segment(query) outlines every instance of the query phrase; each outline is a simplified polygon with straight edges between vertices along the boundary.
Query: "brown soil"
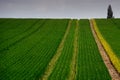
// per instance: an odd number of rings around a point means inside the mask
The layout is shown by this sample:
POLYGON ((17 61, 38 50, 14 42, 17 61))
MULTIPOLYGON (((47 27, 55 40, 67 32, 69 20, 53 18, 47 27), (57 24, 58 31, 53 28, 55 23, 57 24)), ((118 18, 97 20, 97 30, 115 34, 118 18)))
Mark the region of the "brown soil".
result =
POLYGON ((94 29, 94 26, 91 20, 90 21, 91 29, 96 42, 101 56, 102 56, 102 58, 108 70, 110 75, 111 75, 112 80, 120 80, 120 75, 119 74, 111 62, 111 61, 104 48, 99 40, 97 35, 94 29))

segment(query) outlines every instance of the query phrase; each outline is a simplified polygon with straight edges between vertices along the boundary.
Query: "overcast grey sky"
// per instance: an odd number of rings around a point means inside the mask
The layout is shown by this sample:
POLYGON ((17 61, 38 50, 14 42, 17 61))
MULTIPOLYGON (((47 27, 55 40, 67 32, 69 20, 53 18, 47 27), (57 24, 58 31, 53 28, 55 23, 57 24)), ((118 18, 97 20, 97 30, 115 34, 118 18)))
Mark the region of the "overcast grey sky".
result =
POLYGON ((10 17, 14 18, 17 17, 24 18, 22 17, 35 18, 106 18, 107 14, 107 9, 109 4, 111 4, 113 11, 115 17, 120 18, 120 0, 0 0, 0 15, 1 19, 3 17, 10 17))

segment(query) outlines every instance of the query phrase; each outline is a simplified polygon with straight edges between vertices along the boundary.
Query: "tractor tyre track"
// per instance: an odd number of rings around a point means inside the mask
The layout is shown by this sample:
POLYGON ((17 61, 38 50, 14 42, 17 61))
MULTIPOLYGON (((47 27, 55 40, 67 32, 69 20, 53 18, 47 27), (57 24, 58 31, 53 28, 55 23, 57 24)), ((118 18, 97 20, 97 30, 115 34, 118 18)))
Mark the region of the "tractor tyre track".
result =
POLYGON ((107 68, 112 79, 113 80, 120 80, 120 75, 119 74, 112 63, 104 48, 99 39, 94 28, 94 26, 92 20, 90 20, 91 29, 94 37, 99 50, 101 56, 107 68))
MULTIPOLYGON (((9 40, 10 39, 11 39, 22 34, 23 33, 24 33, 30 30, 38 21, 35 21, 31 26, 24 31, 18 34, 6 39, 2 40, 0 43, 1 44, 9 40)), ((17 25, 15 26, 22 26, 19 24, 17 25)))
POLYGON ((40 26, 33 31, 31 33, 27 34, 14 42, 6 47, 2 47, 4 48, 0 49, 0 52, 2 52, 10 49, 8 48, 11 47, 18 43, 27 38, 38 31, 40 28, 40 27, 44 25, 46 21, 45 21, 41 24, 40 25, 40 26))
POLYGON ((48 65, 43 75, 39 80, 47 80, 50 75, 52 72, 56 63, 60 56, 62 52, 64 45, 64 43, 68 34, 70 30, 72 20, 70 20, 68 24, 68 26, 65 33, 63 38, 56 52, 56 53, 51 60, 48 65))
POLYGON ((77 19, 76 24, 75 28, 76 27, 75 29, 74 40, 73 46, 74 44, 74 50, 72 60, 70 67, 71 67, 70 74, 68 78, 68 80, 75 80, 76 76, 77 69, 77 65, 75 64, 77 64, 77 60, 78 48, 78 29, 79 23, 77 19))

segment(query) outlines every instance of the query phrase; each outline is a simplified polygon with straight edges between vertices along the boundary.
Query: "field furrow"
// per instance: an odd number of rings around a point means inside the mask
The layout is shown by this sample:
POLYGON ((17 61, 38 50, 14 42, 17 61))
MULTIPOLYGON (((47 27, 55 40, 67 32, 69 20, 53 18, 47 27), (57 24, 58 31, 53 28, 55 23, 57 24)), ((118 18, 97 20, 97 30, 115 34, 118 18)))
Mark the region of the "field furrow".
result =
POLYGON ((9 50, 10 47, 13 46, 26 38, 32 35, 37 32, 40 28, 41 27, 44 25, 45 21, 43 21, 45 20, 41 21, 35 24, 33 29, 32 29, 29 31, 15 37, 6 41, 6 42, 0 44, 0 52, 7 50, 9 50))
POLYGON ((18 26, 20 23, 20 21, 24 22, 22 20, 18 19, 9 19, 1 24, 0 25, 0 29, 1 27, 0 32, 1 33, 9 31, 9 29, 16 28, 16 29, 18 28, 14 26, 18 26))
POLYGON ((99 49, 101 55, 108 70, 112 78, 112 80, 120 80, 120 77, 118 73, 111 62, 111 61, 105 50, 98 37, 95 31, 94 26, 96 25, 93 25, 93 20, 90 20, 92 32, 93 32, 94 37, 99 49))
POLYGON ((50 75, 52 72, 56 63, 56 62, 60 56, 64 46, 64 43, 69 32, 71 25, 72 20, 70 20, 68 24, 68 26, 66 30, 65 34, 57 50, 55 55, 53 57, 49 63, 48 68, 47 66, 45 73, 44 71, 44 75, 39 79, 42 80, 47 80, 50 75))
MULTIPOLYGON (((22 34, 26 32, 31 29, 32 29, 32 27, 36 24, 38 20, 23 20, 25 21, 22 20, 17 23, 13 23, 18 25, 9 25, 9 27, 13 26, 15 27, 7 30, 6 29, 1 31, 4 31, 4 33, 0 33, 1 34, 0 37, 1 41, 0 39, 0 44, 5 42, 9 40, 22 34), (6 36, 8 37, 3 37, 6 36), (24 24, 24 25, 23 26, 23 24, 24 24), (9 34, 6 34, 7 33, 9 34)), ((5 24, 4 27, 6 27, 5 24)))
POLYGON ((119 43, 120 39, 120 26, 119 28, 120 22, 119 24, 120 19, 97 19, 93 20, 83 19, 79 20, 75 19, 2 19, 1 17, 0 22, 0 80, 110 80, 112 79, 119 80, 120 74, 119 76, 120 70, 120 53, 119 55, 120 45, 119 43), (115 70, 118 75, 116 77, 115 70), (114 67, 114 72, 113 70, 114 67))
POLYGON ((77 19, 76 23, 75 28, 76 26, 75 30, 74 41, 73 47, 74 45, 74 50, 72 60, 70 66, 71 66, 70 69, 70 73, 68 79, 69 80, 75 80, 76 77, 77 67, 76 63, 77 65, 77 59, 78 55, 77 57, 78 53, 78 33, 79 21, 77 19))
POLYGON ((64 80, 68 79, 70 71, 70 64, 72 60, 71 60, 73 55, 73 51, 74 37, 75 30, 76 20, 73 20, 70 26, 71 26, 70 29, 70 30, 66 38, 63 49, 61 52, 61 54, 59 58, 56 63, 52 72, 48 78, 48 80, 64 80))
MULTIPOLYGON (((32 80, 39 79, 39 77, 41 77, 47 66, 49 62, 54 55, 57 49, 64 34, 68 23, 68 22, 67 18, 66 20, 46 20, 45 24, 33 34, 26 38, 22 40, 18 43, 13 46, 12 46, 8 49, 10 50, 4 51, 1 53, 0 54, 0 80, 32 80)), ((39 24, 41 23, 40 21, 40 23, 36 25, 36 26, 40 26, 39 24)))
MULTIPOLYGON (((114 34, 117 33, 117 30, 116 31, 116 32, 115 32, 112 34, 109 32, 110 31, 112 31, 110 27, 110 30, 108 27, 111 26, 109 25, 106 27, 108 28, 105 27, 106 28, 102 28, 103 30, 102 32, 101 29, 99 26, 99 23, 97 27, 97 25, 95 21, 94 19, 93 21, 94 27, 96 31, 97 35, 101 42, 109 57, 112 63, 119 73, 120 73, 120 63, 119 54, 118 53, 120 52, 116 53, 118 51, 113 48, 120 44, 116 43, 115 40, 117 37, 115 37, 119 35, 115 34, 117 35, 114 34), (105 29, 107 30, 108 29, 108 32, 107 33, 104 31, 105 29), (114 40, 112 37, 116 38, 114 40), (113 41, 114 41, 114 42, 110 42, 113 41), (111 36, 113 35, 115 36, 111 36)), ((112 26, 113 30, 117 27, 113 26, 113 28, 112 26)), ((111 24, 107 21, 105 22, 108 24, 111 24)))
POLYGON ((4 26, 4 25, 8 26, 7 25, 15 24, 10 22, 14 22, 16 20, 14 19, 7 19, 2 23, 1 21, 0 25, 3 25, 1 26, 0 27, 0 28, 4 26))

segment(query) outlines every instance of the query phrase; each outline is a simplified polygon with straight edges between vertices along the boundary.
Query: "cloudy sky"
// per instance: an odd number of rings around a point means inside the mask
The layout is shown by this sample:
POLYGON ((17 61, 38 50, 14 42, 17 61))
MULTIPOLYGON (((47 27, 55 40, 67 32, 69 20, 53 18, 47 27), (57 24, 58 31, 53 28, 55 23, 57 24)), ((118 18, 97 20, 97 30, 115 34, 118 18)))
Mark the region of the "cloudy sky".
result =
POLYGON ((113 10, 114 16, 114 17, 119 18, 120 18, 120 0, 0 0, 0 17, 3 18, 9 17, 16 18, 14 17, 20 18, 18 17, 23 18, 25 17, 30 18, 106 18, 107 14, 107 9, 109 4, 111 4, 113 10))

